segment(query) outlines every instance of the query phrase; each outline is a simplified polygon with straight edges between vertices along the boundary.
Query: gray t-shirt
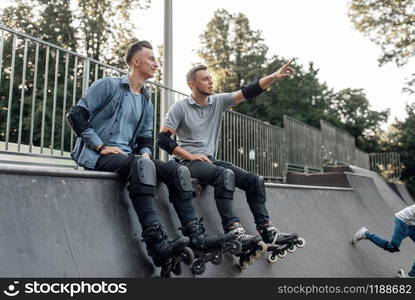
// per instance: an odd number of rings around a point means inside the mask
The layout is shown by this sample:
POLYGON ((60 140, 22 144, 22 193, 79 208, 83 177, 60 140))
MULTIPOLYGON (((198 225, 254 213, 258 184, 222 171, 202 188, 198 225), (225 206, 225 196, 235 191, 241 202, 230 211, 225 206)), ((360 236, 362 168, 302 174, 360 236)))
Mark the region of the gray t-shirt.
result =
POLYGON ((197 104, 191 96, 187 99, 181 100, 173 104, 165 117, 163 125, 175 130, 179 146, 193 154, 202 154, 215 156, 217 140, 219 136, 223 112, 233 105, 233 93, 221 93, 212 95, 208 97, 208 105, 204 106, 197 104))

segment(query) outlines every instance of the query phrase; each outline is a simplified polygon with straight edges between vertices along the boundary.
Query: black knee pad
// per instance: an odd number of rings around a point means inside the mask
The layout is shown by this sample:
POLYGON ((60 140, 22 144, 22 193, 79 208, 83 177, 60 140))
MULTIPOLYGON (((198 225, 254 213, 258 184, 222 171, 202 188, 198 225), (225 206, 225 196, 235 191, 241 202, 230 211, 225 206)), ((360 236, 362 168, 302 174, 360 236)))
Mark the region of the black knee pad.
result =
POLYGON ((266 200, 266 195, 264 178, 263 176, 259 176, 249 172, 245 179, 247 186, 246 192, 253 195, 259 202, 265 202, 266 200))
POLYGON ((190 172, 189 172, 188 168, 172 160, 171 160, 166 163, 164 167, 170 175, 165 182, 169 190, 169 197, 171 202, 178 200, 189 200, 195 196, 192 185, 190 172))
POLYGON ((221 169, 219 176, 215 182, 214 188, 215 186, 214 194, 215 198, 222 198, 233 199, 233 194, 235 190, 235 184, 234 173, 232 170, 228 169, 223 169, 222 171, 221 169))
POLYGON ((130 184, 129 188, 128 188, 130 192, 132 197, 142 195, 142 194, 154 196, 155 192, 155 187, 157 182, 156 179, 156 170, 153 161, 147 159, 141 158, 135 160, 135 163, 131 166, 130 173, 130 184))

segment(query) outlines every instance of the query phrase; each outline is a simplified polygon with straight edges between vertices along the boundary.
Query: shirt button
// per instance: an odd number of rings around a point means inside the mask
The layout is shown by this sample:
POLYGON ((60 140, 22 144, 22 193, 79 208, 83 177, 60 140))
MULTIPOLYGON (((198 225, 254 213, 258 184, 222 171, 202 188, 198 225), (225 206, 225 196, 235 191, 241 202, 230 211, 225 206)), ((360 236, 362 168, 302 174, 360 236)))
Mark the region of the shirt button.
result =
POLYGON ((115 122, 118 122, 118 119, 115 119, 115 122))

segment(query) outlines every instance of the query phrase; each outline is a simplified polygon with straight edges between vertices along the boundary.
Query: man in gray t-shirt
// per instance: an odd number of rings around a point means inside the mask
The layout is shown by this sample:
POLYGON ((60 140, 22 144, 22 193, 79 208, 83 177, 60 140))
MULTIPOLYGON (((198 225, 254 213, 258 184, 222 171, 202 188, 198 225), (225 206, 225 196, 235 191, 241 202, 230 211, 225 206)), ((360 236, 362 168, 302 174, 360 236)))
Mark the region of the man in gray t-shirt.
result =
MULTIPOLYGON (((258 257, 265 249, 264 241, 270 251, 280 248, 291 247, 296 244, 301 247, 304 240, 298 238, 298 234, 282 234, 271 222, 265 205, 266 199, 264 180, 262 176, 250 173, 227 162, 215 159, 216 146, 220 129, 223 112, 230 107, 238 104, 246 99, 254 98, 260 94, 278 79, 292 76, 296 73, 289 65, 291 61, 272 74, 251 83, 236 92, 230 93, 213 94, 212 86, 213 82, 210 74, 205 66, 198 66, 191 69, 187 76, 187 81, 192 93, 189 98, 174 103, 167 114, 158 137, 158 143, 159 147, 172 154, 183 164, 187 166, 193 178, 197 178, 202 183, 211 184, 214 188, 214 195, 217 207, 222 221, 222 225, 225 232, 233 231, 243 245, 243 250, 248 252, 241 256, 240 264, 242 268, 246 268, 246 261, 252 262, 253 257, 258 257), (247 235, 234 212, 233 203, 233 195, 235 186, 245 191, 248 203, 256 224, 260 236, 247 235), (177 143, 171 139, 171 135, 177 135, 177 143)), ((273 258, 277 257, 273 251, 273 258)))

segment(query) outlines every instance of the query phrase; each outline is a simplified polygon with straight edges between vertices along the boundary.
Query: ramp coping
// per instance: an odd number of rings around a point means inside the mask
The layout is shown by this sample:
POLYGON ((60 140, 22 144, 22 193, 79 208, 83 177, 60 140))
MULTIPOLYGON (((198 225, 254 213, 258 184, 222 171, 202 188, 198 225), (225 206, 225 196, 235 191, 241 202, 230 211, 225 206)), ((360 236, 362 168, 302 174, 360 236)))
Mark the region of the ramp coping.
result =
MULTIPOLYGON (((124 180, 119 175, 113 172, 92 171, 86 170, 78 170, 64 169, 57 167, 31 166, 26 166, 7 164, 0 164, 0 173, 13 174, 20 174, 31 175, 46 176, 67 177, 86 178, 105 179, 124 180)), ((319 186, 299 185, 276 183, 265 183, 266 186, 272 188, 284 188, 307 189, 327 190, 348 191, 352 191, 354 188, 345 188, 335 187, 319 186)), ((350 173, 354 176, 356 174, 350 173)))

